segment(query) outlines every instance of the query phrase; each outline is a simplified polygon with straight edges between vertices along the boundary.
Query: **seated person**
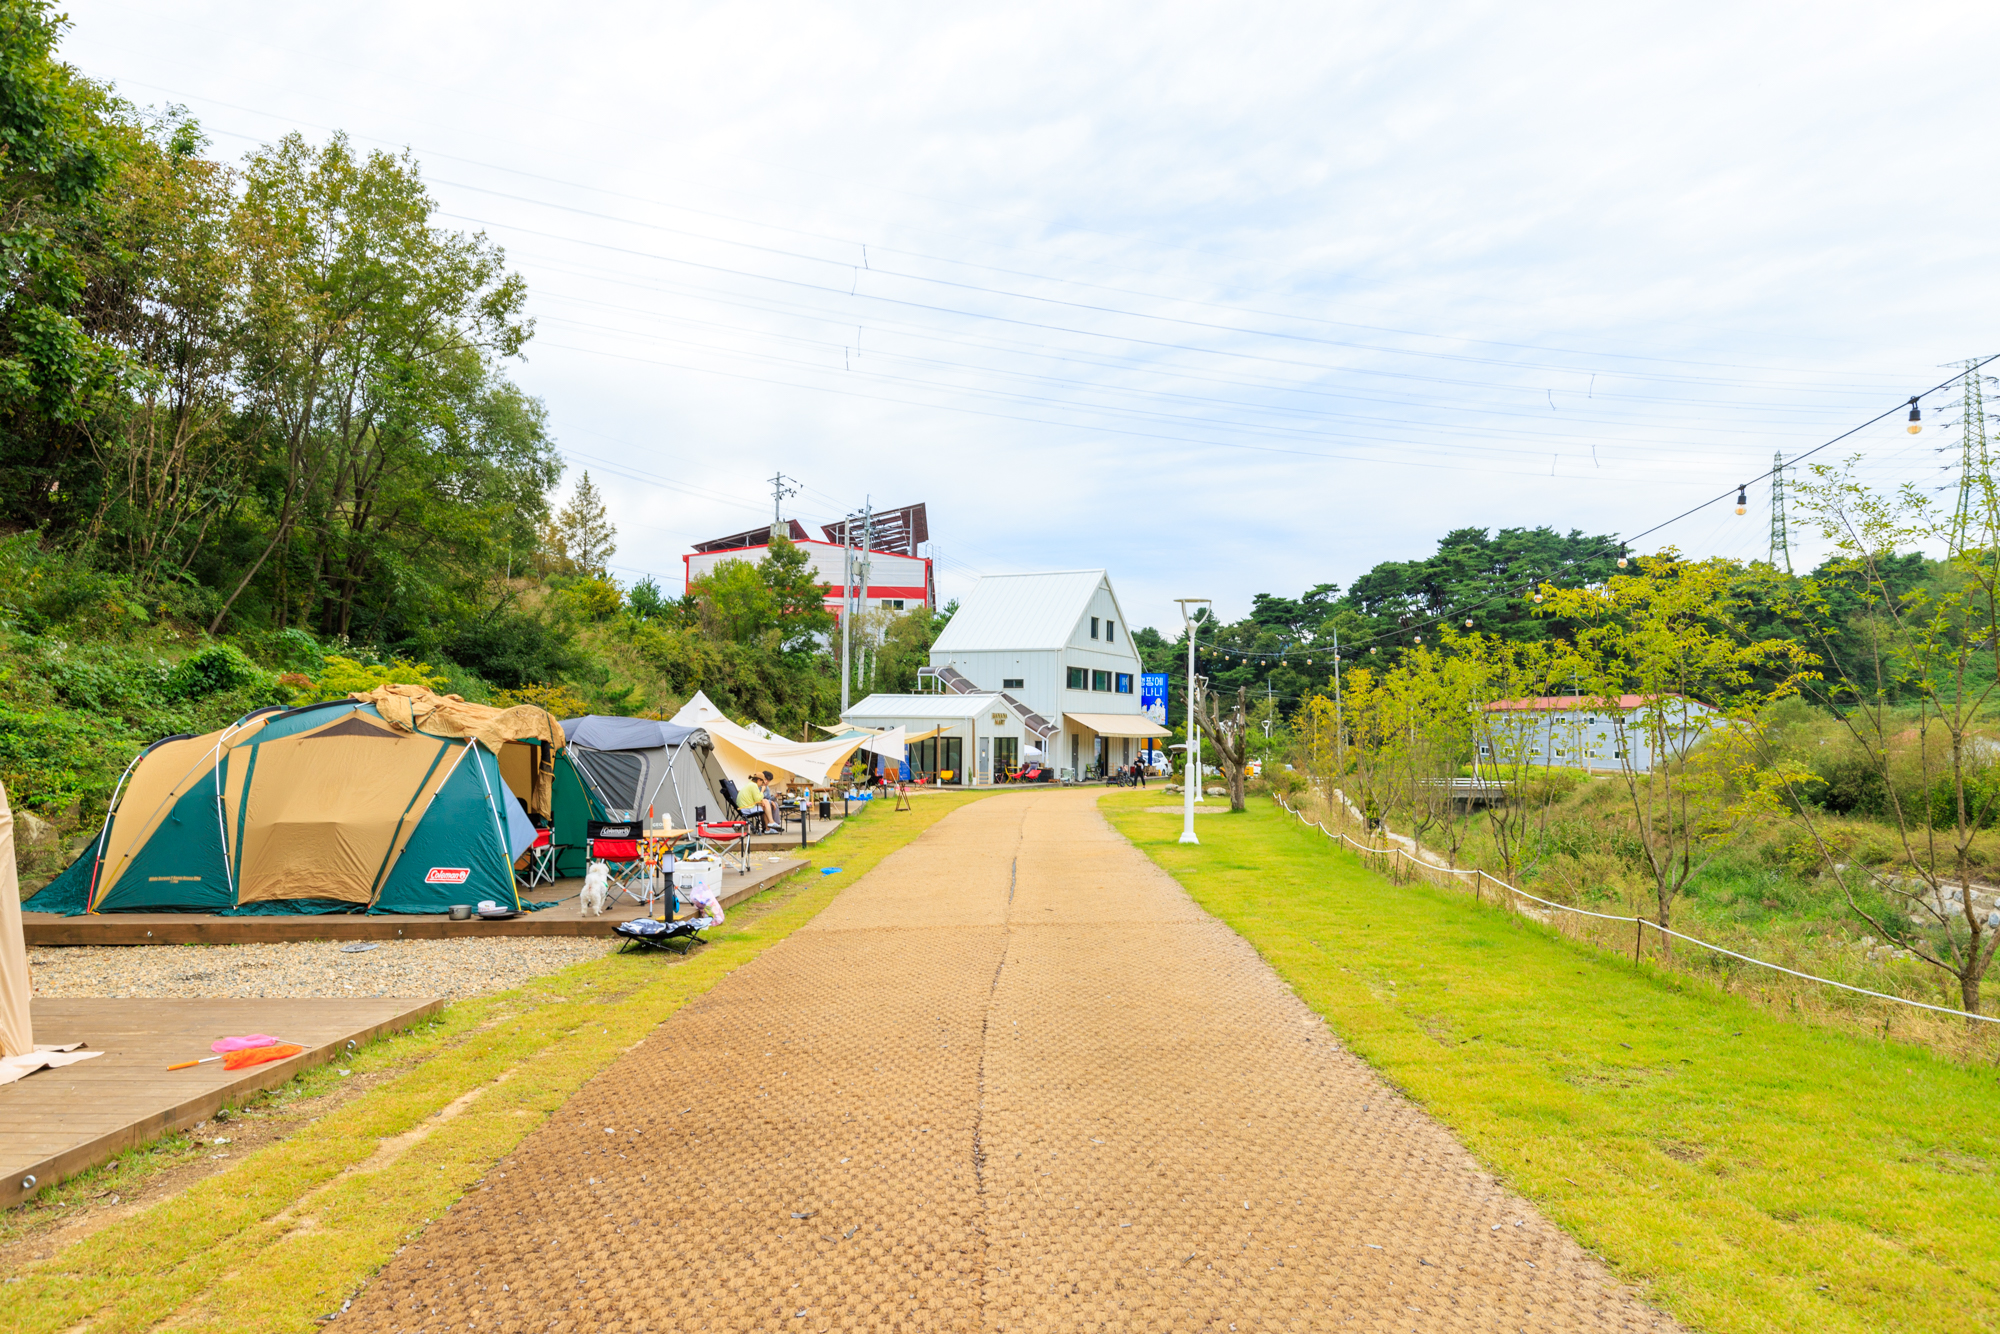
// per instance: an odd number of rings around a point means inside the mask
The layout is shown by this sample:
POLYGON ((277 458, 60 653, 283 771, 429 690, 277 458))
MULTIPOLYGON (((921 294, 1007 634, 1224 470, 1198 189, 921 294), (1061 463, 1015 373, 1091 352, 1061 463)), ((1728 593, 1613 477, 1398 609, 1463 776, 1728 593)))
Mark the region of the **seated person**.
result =
POLYGON ((774 778, 772 771, 764 771, 761 776, 762 782, 760 789, 763 798, 762 805, 768 828, 782 830, 784 827, 779 815, 773 788, 774 778))
POLYGON ((756 775, 752 774, 746 777, 739 790, 736 801, 739 816, 747 819, 761 812, 765 803, 756 775))

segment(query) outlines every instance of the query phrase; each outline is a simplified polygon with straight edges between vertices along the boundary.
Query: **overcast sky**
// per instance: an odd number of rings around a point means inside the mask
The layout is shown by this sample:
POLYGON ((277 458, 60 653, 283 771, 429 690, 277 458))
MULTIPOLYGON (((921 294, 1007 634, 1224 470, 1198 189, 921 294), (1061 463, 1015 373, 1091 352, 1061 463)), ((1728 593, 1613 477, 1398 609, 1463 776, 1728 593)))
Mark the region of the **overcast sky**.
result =
MULTIPOLYGON (((547 403, 564 456, 606 485, 620 540, 615 573, 679 588, 687 543, 768 521, 775 471, 803 484, 785 514, 818 524, 860 505, 927 502, 943 597, 990 571, 1107 567, 1131 620, 1169 625, 1175 596, 1209 596, 1233 616, 1259 591, 1285 594, 1427 553, 1450 528, 1544 525, 1634 535, 1866 420, 1950 376, 1941 364, 1993 352, 2000 183, 1992 152, 1996 8, 1966 4, 1361 5, 692 5, 92 3, 76 4, 64 56, 140 104, 185 103, 231 159, 291 129, 415 152, 449 225, 488 233, 528 280, 538 332, 515 378, 547 403)), ((1909 437, 1900 412, 1818 457, 1863 450, 1876 480, 1942 484, 1956 437, 1927 409, 1931 430, 1909 437)), ((1769 502, 1759 483, 1745 519, 1719 503, 1646 539, 1701 554, 1764 555, 1769 502)))

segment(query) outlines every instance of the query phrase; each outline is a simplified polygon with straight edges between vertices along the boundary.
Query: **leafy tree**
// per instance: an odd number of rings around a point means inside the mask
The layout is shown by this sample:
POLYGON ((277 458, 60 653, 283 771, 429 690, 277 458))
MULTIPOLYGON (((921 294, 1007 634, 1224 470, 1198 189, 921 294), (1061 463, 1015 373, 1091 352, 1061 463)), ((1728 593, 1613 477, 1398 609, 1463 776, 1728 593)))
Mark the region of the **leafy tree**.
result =
POLYGON ((1572 665, 1586 707, 1610 719, 1642 861, 1650 877, 1663 950, 1671 951, 1671 910, 1676 899, 1721 850, 1778 809, 1777 794, 1798 778, 1788 767, 1766 768, 1760 741, 1764 706, 1796 690, 1810 670, 1810 656, 1796 641, 1776 638, 1745 642, 1739 626, 1744 600, 1736 568, 1727 560, 1681 561, 1672 551, 1638 560, 1634 572, 1614 576, 1598 587, 1571 590, 1544 585, 1546 613, 1574 626, 1572 665), (1758 675, 1779 680, 1776 688, 1758 688, 1758 675))

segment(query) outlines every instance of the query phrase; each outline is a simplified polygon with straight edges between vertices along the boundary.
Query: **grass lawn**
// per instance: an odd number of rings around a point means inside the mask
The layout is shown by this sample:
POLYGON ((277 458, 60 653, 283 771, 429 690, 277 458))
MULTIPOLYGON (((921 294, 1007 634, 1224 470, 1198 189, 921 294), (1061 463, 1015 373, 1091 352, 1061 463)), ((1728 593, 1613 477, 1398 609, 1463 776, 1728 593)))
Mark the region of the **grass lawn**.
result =
POLYGON ((1958 1065, 1916 1047, 1784 1022, 1699 980, 1669 975, 1574 944, 1528 920, 1427 885, 1394 885, 1264 798, 1243 813, 1199 819, 1200 846, 1179 845, 1180 817, 1145 813, 1155 794, 1108 795, 1101 805, 1116 827, 1183 884, 1201 905, 1244 936, 1365 1061, 1451 1128, 1473 1153, 1656 1303, 1695 1328, 1716 1331, 1989 1331, 2000 1327, 2000 1073, 1991 1065, 1958 1065))
MULTIPOLYGON (((568 969, 512 991, 449 1006, 436 1023, 365 1048, 346 1067, 361 1072, 400 1067, 402 1073, 220 1173, 73 1243, 48 1260, 27 1264, 0 1281, 0 1328, 15 1334, 143 1330, 304 1331, 335 1310, 405 1242, 445 1211, 569 1097, 684 1004, 806 922, 847 885, 930 825, 982 793, 922 800, 908 813, 870 807, 812 851, 817 864, 843 868, 831 876, 810 867, 731 914, 730 923, 684 961, 653 955, 612 956, 568 969)), ((337 1078, 324 1069, 301 1080, 337 1078)))

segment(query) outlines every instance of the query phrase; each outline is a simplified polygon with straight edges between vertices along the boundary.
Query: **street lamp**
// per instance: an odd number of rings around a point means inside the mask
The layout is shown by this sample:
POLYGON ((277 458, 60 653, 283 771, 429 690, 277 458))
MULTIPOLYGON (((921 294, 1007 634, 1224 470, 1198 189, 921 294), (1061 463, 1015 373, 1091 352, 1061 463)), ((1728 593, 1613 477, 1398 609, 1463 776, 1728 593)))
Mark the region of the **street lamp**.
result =
POLYGON ((1204 598, 1175 599, 1181 607, 1188 643, 1187 708, 1187 736, 1184 754, 1184 828, 1179 840, 1182 844, 1198 844, 1194 823, 1194 806, 1200 778, 1200 751, 1199 732, 1195 714, 1195 640, 1196 622, 1191 607, 1197 605, 1212 608, 1212 600, 1204 598))

